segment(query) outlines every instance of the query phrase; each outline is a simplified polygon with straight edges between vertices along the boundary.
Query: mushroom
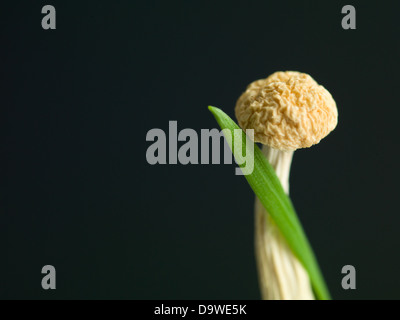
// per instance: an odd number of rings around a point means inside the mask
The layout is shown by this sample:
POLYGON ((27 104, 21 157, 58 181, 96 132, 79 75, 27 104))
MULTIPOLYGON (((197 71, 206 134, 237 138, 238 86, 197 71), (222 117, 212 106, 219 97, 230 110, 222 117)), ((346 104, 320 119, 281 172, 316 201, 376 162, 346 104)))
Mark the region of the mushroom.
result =
MULTIPOLYGON (((289 174, 294 150, 301 148, 306 148, 318 143, 336 127, 338 114, 336 104, 330 93, 307 74, 291 71, 274 73, 267 78, 252 82, 238 100, 235 109, 235 115, 242 130, 254 129, 254 141, 263 144, 262 151, 274 169, 285 192, 289 194, 289 174)), ((261 295, 263 299, 274 300, 305 300, 314 299, 309 278, 307 273, 303 266, 291 250, 274 222, 264 208, 257 197, 255 203, 255 250, 261 295)))

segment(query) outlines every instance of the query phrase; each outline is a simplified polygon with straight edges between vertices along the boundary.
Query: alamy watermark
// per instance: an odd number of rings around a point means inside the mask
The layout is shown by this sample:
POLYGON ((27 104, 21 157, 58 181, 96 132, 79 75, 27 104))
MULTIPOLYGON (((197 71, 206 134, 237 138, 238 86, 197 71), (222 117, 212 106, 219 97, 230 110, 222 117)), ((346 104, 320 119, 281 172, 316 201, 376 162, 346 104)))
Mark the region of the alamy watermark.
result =
POLYGON ((56 289, 56 270, 54 266, 50 265, 46 265, 42 268, 41 272, 42 274, 46 274, 42 279, 42 280, 41 284, 43 289, 46 290, 52 289, 52 290, 56 289))
POLYGON ((159 164, 175 164, 179 163, 184 165, 191 164, 210 164, 210 155, 211 157, 211 164, 221 164, 221 141, 223 141, 223 164, 233 164, 231 147, 235 150, 236 157, 234 157, 235 161, 240 167, 235 169, 235 175, 247 175, 252 173, 254 168, 254 130, 250 129, 246 129, 246 139, 245 148, 243 148, 242 138, 243 132, 240 128, 232 131, 228 129, 224 129, 220 131, 217 129, 201 129, 200 136, 195 130, 187 128, 183 129, 178 132, 177 121, 169 121, 168 138, 164 130, 156 128, 148 131, 146 137, 146 141, 153 142, 148 148, 146 152, 146 159, 148 163, 152 165, 159 164), (183 144, 178 147, 178 142, 184 142, 183 144))
POLYGON ((342 278, 342 280, 341 285, 344 290, 352 289, 352 290, 356 289, 356 270, 354 266, 352 265, 346 265, 342 267, 342 269, 341 273, 346 275, 342 278))
POLYGON ((46 15, 42 18, 41 24, 43 29, 46 30, 52 30, 56 29, 56 11, 54 6, 50 5, 45 5, 44 7, 43 5, 41 12, 46 15))
POLYGON ((342 9, 342 14, 346 14, 342 19, 341 24, 343 29, 346 30, 352 29, 356 29, 356 10, 354 6, 350 5, 344 5, 342 9))

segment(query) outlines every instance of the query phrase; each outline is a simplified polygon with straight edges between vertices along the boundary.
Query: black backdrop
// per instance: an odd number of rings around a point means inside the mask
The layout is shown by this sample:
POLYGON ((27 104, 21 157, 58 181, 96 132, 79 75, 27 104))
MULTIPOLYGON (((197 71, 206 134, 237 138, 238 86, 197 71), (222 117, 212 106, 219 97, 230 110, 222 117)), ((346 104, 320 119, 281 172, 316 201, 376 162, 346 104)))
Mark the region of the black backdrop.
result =
POLYGON ((149 165, 146 161, 146 132, 154 127, 168 131, 168 120, 178 120, 178 128, 216 128, 217 124, 207 109, 210 104, 220 107, 232 117, 235 101, 248 83, 279 70, 296 70, 308 73, 331 92, 338 105, 339 123, 335 131, 317 146, 296 152, 291 173, 291 196, 320 263, 333 297, 337 299, 364 299, 399 298, 398 289, 400 284, 398 184, 399 58, 399 2, 292 1, 223 2, 161 1, 51 1, 10 1, 1 4, 1 167, 5 177, 1 179, 0 246, 0 298, 112 299, 259 299, 253 249, 253 194, 243 177, 234 175, 234 165, 149 165), (341 288, 341 267, 348 264, 355 265, 357 272, 357 290, 346 291, 341 288), (53 4, 57 11, 57 30, 41 29, 41 7, 46 4, 53 4), (41 268, 49 263, 57 269, 57 289, 46 291, 41 288, 41 268), (353 3, 357 12, 357 30, 341 29, 341 7, 353 3))

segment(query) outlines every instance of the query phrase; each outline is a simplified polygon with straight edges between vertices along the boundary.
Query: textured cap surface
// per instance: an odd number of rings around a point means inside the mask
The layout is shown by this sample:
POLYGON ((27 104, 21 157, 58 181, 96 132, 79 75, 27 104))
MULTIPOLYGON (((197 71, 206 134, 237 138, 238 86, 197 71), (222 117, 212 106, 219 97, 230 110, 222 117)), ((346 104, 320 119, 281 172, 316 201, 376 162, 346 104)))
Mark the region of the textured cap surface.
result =
POLYGON ((291 71, 277 72, 265 79, 258 80, 251 83, 237 101, 235 109, 236 117, 242 129, 254 129, 254 141, 262 143, 276 149, 285 150, 294 150, 309 147, 317 143, 336 127, 338 114, 336 104, 328 91, 307 74, 291 71))

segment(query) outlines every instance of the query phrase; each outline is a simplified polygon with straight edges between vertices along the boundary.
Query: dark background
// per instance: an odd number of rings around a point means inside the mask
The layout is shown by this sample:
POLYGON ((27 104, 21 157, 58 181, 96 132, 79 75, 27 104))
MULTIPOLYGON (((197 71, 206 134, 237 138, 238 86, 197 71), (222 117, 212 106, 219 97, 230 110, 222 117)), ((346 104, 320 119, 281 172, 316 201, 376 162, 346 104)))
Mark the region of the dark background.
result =
POLYGON ((291 176, 291 196, 335 299, 397 299, 400 282, 398 187, 398 150, 400 47, 399 2, 292 1, 261 1, 238 4, 233 2, 151 1, 9 1, 0 7, 1 51, 1 157, 2 163, 0 229, 0 299, 259 299, 253 248, 253 194, 244 177, 234 175, 234 165, 149 165, 146 161, 146 133, 154 127, 168 131, 168 120, 178 120, 178 129, 216 128, 217 124, 207 109, 208 104, 218 106, 233 117, 235 102, 248 83, 279 70, 296 70, 308 73, 332 93, 339 109, 339 123, 335 131, 318 145, 295 153, 291 176), (341 288, 341 268, 349 263, 357 269, 357 289, 346 291, 341 288), (41 289, 41 268, 48 263, 57 269, 57 290, 41 289), (347 4, 353 4, 357 11, 357 30, 343 30, 341 8, 347 4), (57 30, 43 30, 41 8, 47 4, 54 5, 57 11, 57 30))

